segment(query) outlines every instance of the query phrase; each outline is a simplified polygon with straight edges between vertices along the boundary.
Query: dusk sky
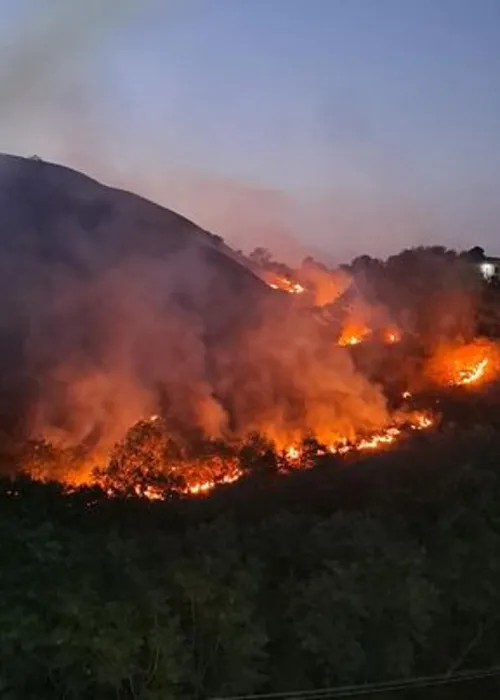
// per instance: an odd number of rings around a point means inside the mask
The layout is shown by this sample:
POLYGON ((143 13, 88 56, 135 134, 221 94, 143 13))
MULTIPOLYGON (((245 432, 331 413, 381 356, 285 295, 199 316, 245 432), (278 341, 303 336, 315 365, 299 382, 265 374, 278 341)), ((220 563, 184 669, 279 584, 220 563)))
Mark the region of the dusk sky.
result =
POLYGON ((162 0, 100 0, 0 0, 0 39, 2 43, 0 149, 66 163, 108 183, 127 187, 176 210, 220 233, 237 246, 269 245, 280 256, 322 251, 330 258, 340 260, 362 253, 385 255, 410 245, 440 243, 463 248, 479 243, 500 256, 500 0, 162 0))

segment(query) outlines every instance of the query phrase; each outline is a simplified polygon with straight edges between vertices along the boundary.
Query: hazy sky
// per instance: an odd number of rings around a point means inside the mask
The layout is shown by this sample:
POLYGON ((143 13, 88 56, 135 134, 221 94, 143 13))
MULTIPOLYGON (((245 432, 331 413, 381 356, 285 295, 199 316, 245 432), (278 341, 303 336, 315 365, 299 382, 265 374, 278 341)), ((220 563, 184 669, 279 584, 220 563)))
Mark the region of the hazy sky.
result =
POLYGON ((500 255, 500 0, 144 0, 95 0, 0 0, 0 37, 2 57, 0 72, 0 149, 65 162, 106 181, 131 188, 184 213, 240 245, 268 244, 280 253, 319 248, 338 259, 365 252, 383 255, 407 245, 436 242, 462 247, 478 243, 500 255))

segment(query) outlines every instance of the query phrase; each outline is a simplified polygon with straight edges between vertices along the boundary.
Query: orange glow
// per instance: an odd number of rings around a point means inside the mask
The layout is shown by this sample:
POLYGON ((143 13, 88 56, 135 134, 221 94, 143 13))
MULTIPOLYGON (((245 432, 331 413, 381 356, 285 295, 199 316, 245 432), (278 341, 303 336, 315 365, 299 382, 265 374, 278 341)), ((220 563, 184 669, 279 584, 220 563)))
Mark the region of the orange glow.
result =
POLYGON ((384 341, 389 344, 394 344, 400 342, 401 338, 401 334, 399 330, 392 328, 387 330, 386 330, 384 334, 384 341))
POLYGON ((401 431, 397 428, 389 428, 384 432, 375 434, 368 438, 360 441, 355 447, 359 450, 369 450, 376 449, 381 446, 387 444, 391 444, 401 435, 401 431))
MULTIPOLYGON (((219 485, 234 483, 245 474, 236 458, 206 457, 189 463, 170 466, 165 473, 181 479, 176 484, 172 482, 171 490, 187 496, 201 496, 206 495, 219 485)), ((338 437, 326 446, 326 453, 343 456, 350 452, 374 451, 390 446, 407 434, 409 430, 423 430, 433 426, 433 420, 429 415, 421 413, 406 417, 405 423, 390 426, 374 433, 352 439, 338 437)), ((165 496, 165 489, 160 486, 139 484, 130 486, 134 495, 152 500, 162 500, 165 496)), ((282 452, 288 467, 305 468, 301 443, 288 445, 282 452)), ((99 476, 88 474, 86 481, 76 480, 62 476, 59 479, 70 489, 86 484, 104 485, 99 476)), ((325 454, 325 448, 318 446, 316 456, 325 454)), ((40 473, 34 477, 43 480, 49 476, 40 473)), ((159 419, 154 416, 142 424, 154 422, 159 419)), ((114 488, 105 488, 110 497, 114 492, 114 488)), ((154 450, 154 446, 147 445, 146 452, 154 450)), ((134 479, 133 469, 129 478, 134 479)), ((134 455, 136 459, 138 454, 136 451, 134 455)))
POLYGON ((451 347, 442 345, 430 361, 428 367, 428 374, 432 381, 441 384, 447 384, 451 386, 480 386, 497 378, 500 372, 500 347, 491 341, 479 339, 469 344, 451 347))
POLYGON ((339 344, 344 346, 351 345, 356 345, 362 342, 362 338, 358 336, 346 336, 348 337, 343 337, 339 340, 339 344))
POLYGON ((269 274, 267 279, 265 280, 269 287, 273 289, 283 291, 292 294, 296 295, 304 293, 306 290, 304 286, 299 283, 284 277, 280 277, 276 275, 272 275, 269 280, 269 274))
MULTIPOLYGON (((348 322, 343 329, 340 337, 337 343, 341 346, 350 346, 359 344, 367 340, 372 334, 371 328, 361 323, 348 322)), ((383 334, 383 339, 386 344, 395 344, 401 341, 401 335, 400 331, 394 328, 386 330, 383 334)))
MULTIPOLYGON (((433 426, 435 421, 427 414, 423 413, 415 413, 404 425, 398 426, 394 425, 373 434, 350 441, 341 438, 327 445, 327 452, 331 454, 345 455, 350 452, 357 451, 366 451, 377 450, 393 444, 404 436, 404 429, 415 431, 425 430, 433 426)), ((299 464, 302 458, 302 454, 299 446, 295 445, 286 448, 284 452, 286 459, 293 464, 299 464)))
POLYGON ((364 341, 371 334, 371 330, 363 324, 359 323, 349 322, 344 327, 337 343, 341 346, 349 346, 356 345, 364 341))
MULTIPOLYGON (((162 492, 158 489, 154 487, 150 486, 145 488, 142 495, 149 500, 162 500, 164 496, 162 492)), ((139 489, 136 489, 136 495, 140 497, 141 493, 139 489)))
POLYGON ((489 363, 489 359, 485 358, 473 366, 464 368, 459 370, 459 376, 458 383, 465 385, 473 383, 478 382, 484 377, 486 369, 489 363))
MULTIPOLYGON (((33 449, 26 461, 26 470, 37 479, 57 478, 68 487, 94 484, 102 486, 108 494, 121 492, 120 487, 129 493, 152 500, 163 499, 168 491, 185 496, 201 497, 208 494, 219 485, 235 483, 244 475, 244 468, 238 456, 238 445, 233 442, 230 449, 222 455, 210 451, 194 458, 187 449, 165 457, 165 444, 172 442, 160 416, 152 415, 132 426, 131 432, 136 429, 131 442, 127 443, 128 434, 120 444, 123 448, 116 459, 120 469, 116 482, 105 481, 105 475, 91 472, 96 462, 95 455, 90 463, 68 466, 71 453, 59 455, 50 446, 33 449)), ((262 435, 269 439, 274 438, 285 469, 305 468, 312 463, 311 457, 327 454, 342 456, 358 452, 374 452, 389 448, 415 431, 427 430, 434 425, 434 418, 427 412, 416 412, 395 418, 387 415, 379 421, 365 422, 366 428, 357 428, 347 421, 343 422, 341 412, 334 419, 328 403, 326 412, 316 412, 308 425, 300 425, 285 437, 273 423, 260 426, 262 435), (314 433, 323 446, 303 448, 302 441, 304 434, 314 433)), ((440 385, 462 387, 480 386, 500 376, 500 343, 479 339, 469 344, 441 346, 426 366, 427 376, 440 385)), ((366 326, 350 326, 345 328, 344 345, 355 345, 370 334, 366 326)), ((109 454, 98 460, 104 465, 109 463, 109 454)), ((404 391, 401 397, 410 398, 412 393, 404 391)))
POLYGON ((426 429, 432 426, 433 422, 432 418, 428 415, 424 414, 420 414, 415 418, 415 422, 411 426, 412 430, 417 430, 426 429))
POLYGON ((213 480, 209 480, 201 482, 194 482, 188 485, 183 491, 183 493, 191 495, 202 495, 211 491, 215 486, 223 484, 230 484, 235 482, 242 476, 243 472, 237 469, 230 473, 227 474, 217 481, 213 480))
POLYGON ((295 461, 300 459, 300 451, 297 447, 291 446, 287 448, 286 447, 285 452, 286 458, 291 461, 295 461))

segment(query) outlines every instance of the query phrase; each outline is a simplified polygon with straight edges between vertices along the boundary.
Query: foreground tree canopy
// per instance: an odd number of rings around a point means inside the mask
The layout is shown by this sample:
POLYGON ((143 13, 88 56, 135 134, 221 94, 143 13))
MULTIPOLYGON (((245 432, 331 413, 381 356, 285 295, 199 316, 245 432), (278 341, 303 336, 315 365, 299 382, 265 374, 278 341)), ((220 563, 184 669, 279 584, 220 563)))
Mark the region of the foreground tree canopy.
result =
MULTIPOLYGON (((0 688, 5 698, 156 698, 161 699, 226 697, 247 693, 289 691, 381 681, 495 666, 498 661, 497 642, 500 628, 500 437, 493 427, 450 434, 422 436, 392 452, 367 458, 347 469, 325 464, 278 479, 259 468, 238 484, 218 490, 207 498, 154 502, 136 498, 110 499, 97 489, 82 489, 66 495, 59 486, 20 479, 3 482, 0 497, 0 554, 2 566, 0 605, 0 688)), ((464 689, 428 691, 415 697, 484 697, 496 687, 492 679, 464 689)))

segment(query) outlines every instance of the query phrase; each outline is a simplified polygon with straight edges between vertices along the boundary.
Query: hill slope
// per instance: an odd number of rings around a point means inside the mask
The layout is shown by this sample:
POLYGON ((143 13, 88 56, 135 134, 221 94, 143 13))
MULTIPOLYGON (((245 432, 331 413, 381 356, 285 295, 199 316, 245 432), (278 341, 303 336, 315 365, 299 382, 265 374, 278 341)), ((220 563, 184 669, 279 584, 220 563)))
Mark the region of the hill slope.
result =
POLYGON ((88 433, 96 417, 78 413, 90 394, 98 415, 108 412, 110 403, 118 401, 127 406, 125 420, 135 419, 149 406, 151 389, 159 380, 178 384, 183 375, 196 393, 207 381, 207 346, 235 332, 262 300, 272 296, 265 284, 224 252, 221 240, 177 214, 130 193, 110 188, 68 168, 32 159, 0 155, 0 352, 4 370, 0 385, 0 401, 3 427, 67 424, 68 404, 73 405, 70 431, 77 429, 79 437, 88 433))
POLYGON ((93 274, 97 269, 122 261, 128 256, 167 258, 190 248, 196 249, 204 258, 208 267, 212 267, 235 283, 239 282, 239 291, 263 292, 263 287, 256 277, 234 262, 223 250, 228 250, 219 237, 203 230, 182 216, 131 193, 111 188, 69 168, 36 160, 0 154, 0 243, 3 253, 19 253, 33 257, 42 263, 62 263, 77 272, 93 274))
POLYGON ((335 347, 307 308, 292 301, 292 295, 276 293, 227 251, 227 247, 217 238, 174 213, 131 194, 106 187, 74 171, 34 160, 0 156, 0 355, 3 371, 0 375, 0 428, 21 436, 44 435, 48 440, 87 446, 92 455, 105 454, 138 420, 160 412, 174 437, 181 434, 192 443, 195 436, 224 437, 258 432, 283 444, 312 433, 325 440, 333 431, 347 437, 374 430, 387 423, 386 403, 380 390, 356 371, 346 350, 335 347))

